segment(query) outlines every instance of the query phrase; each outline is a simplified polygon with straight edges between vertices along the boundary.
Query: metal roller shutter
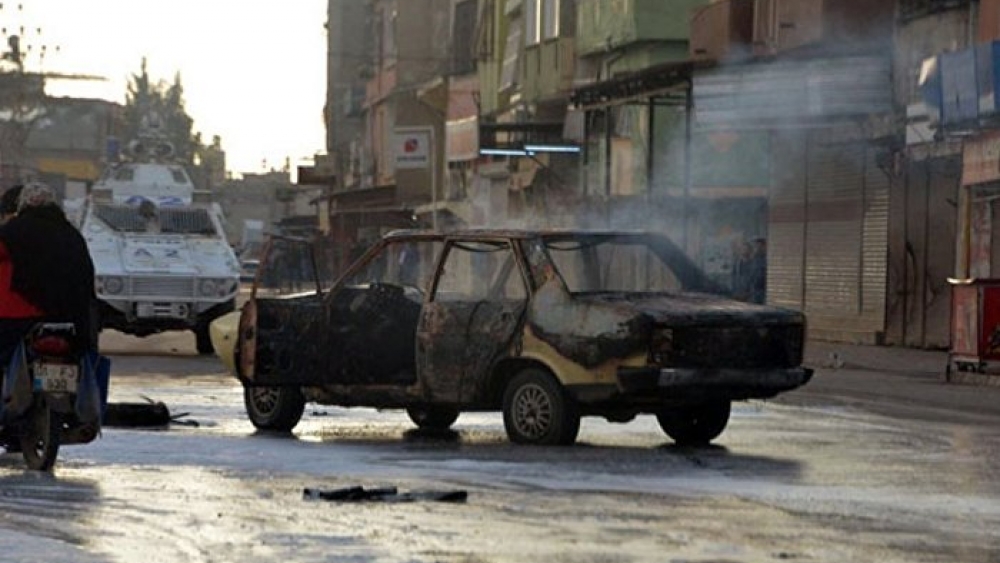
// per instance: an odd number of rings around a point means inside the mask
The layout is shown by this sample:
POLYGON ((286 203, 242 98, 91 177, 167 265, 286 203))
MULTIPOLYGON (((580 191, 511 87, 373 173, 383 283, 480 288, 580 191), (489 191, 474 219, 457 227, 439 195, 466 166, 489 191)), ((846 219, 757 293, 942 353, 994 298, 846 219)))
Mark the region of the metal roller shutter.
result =
POLYGON ((887 281, 889 231, 889 204, 890 177, 877 163, 877 152, 869 148, 866 161, 864 192, 863 238, 862 255, 862 292, 861 313, 874 331, 881 332, 885 330, 886 320, 887 281))
POLYGON ((863 140, 845 144, 824 144, 821 134, 815 134, 810 142, 807 163, 806 198, 807 202, 805 307, 813 332, 823 336, 874 343, 880 340, 885 330, 888 250, 889 177, 877 164, 877 148, 870 147, 863 140))
POLYGON ((773 182, 769 199, 768 234, 767 301, 772 304, 802 310, 804 306, 804 285, 803 270, 805 262, 805 142, 800 136, 782 132, 772 137, 774 161, 773 172, 773 182))
POLYGON ((864 150, 856 145, 827 145, 814 139, 810 144, 807 162, 807 211, 808 222, 806 242, 806 312, 840 316, 856 316, 860 309, 860 278, 862 235, 862 217, 864 173, 864 150))

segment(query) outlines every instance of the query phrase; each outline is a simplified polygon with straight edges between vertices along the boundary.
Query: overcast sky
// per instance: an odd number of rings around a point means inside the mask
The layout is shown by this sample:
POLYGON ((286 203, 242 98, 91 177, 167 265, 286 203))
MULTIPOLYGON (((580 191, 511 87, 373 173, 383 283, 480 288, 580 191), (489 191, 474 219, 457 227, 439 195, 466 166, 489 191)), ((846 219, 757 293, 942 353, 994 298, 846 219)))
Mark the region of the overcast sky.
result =
POLYGON ((227 169, 237 172, 260 172, 268 168, 281 168, 287 156, 294 165, 324 149, 325 136, 322 116, 326 84, 325 0, 172 0, 166 3, 149 0, 27 0, 0 3, 0 20, 5 34, 18 33, 24 27, 22 46, 31 46, 27 64, 29 70, 101 75, 108 81, 48 81, 48 94, 103 98, 124 103, 128 76, 138 72, 144 55, 152 78, 170 81, 179 70, 183 81, 188 112, 206 141, 219 134, 227 153, 227 169), (44 59, 39 58, 40 46, 46 46, 44 59))

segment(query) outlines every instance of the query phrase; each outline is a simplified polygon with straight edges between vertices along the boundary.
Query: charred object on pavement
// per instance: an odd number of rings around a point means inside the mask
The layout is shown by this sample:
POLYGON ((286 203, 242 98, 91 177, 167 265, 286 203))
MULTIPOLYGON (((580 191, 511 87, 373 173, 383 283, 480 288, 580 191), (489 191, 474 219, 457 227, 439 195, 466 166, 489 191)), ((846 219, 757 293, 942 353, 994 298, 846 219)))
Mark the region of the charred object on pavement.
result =
POLYGON ((197 426, 197 422, 184 420, 189 413, 183 413, 171 414, 168 408, 164 403, 145 398, 145 402, 123 402, 109 403, 104 414, 103 425, 109 427, 138 428, 156 428, 169 426, 171 423, 197 426))
POLYGON ((442 491, 428 490, 401 492, 395 487, 384 487, 366 488, 362 486, 353 486, 336 489, 327 489, 305 488, 303 492, 303 498, 309 500, 320 500, 342 502, 386 502, 395 503, 404 502, 427 501, 455 503, 463 503, 467 501, 468 493, 464 490, 446 490, 442 491))

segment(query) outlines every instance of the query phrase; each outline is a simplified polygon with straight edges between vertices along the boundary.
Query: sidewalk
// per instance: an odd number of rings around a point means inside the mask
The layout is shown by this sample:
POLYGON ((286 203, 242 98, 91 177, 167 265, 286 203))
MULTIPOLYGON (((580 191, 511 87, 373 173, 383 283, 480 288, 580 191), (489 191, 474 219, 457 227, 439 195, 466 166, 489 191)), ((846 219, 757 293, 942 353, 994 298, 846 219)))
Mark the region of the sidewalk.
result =
POLYGON ((823 368, 866 370, 938 377, 944 379, 949 354, 945 351, 926 350, 894 346, 870 346, 817 341, 808 341, 805 348, 804 364, 817 370, 823 368))
POLYGON ((814 378, 803 387, 779 397, 779 401, 794 404, 824 405, 839 404, 889 416, 942 423, 981 424, 985 422, 993 427, 1000 421, 1000 375, 953 373, 951 383, 945 380, 948 355, 946 351, 933 351, 891 346, 869 346, 816 341, 810 341, 806 344, 804 365, 815 370, 814 378))

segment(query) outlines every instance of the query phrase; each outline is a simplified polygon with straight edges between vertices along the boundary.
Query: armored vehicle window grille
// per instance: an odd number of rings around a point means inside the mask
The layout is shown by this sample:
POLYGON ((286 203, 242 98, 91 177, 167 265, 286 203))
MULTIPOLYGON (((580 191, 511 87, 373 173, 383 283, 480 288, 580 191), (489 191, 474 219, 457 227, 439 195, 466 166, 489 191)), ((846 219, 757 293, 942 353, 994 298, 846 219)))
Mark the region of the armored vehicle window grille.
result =
POLYGON ((215 228, 206 210, 202 209, 161 209, 159 213, 160 225, 161 232, 166 233, 205 234, 215 234, 215 228))
POLYGON ((133 232, 142 232, 146 230, 146 221, 139 212, 137 208, 126 206, 118 206, 104 205, 96 208, 95 212, 98 218, 116 231, 133 232))

